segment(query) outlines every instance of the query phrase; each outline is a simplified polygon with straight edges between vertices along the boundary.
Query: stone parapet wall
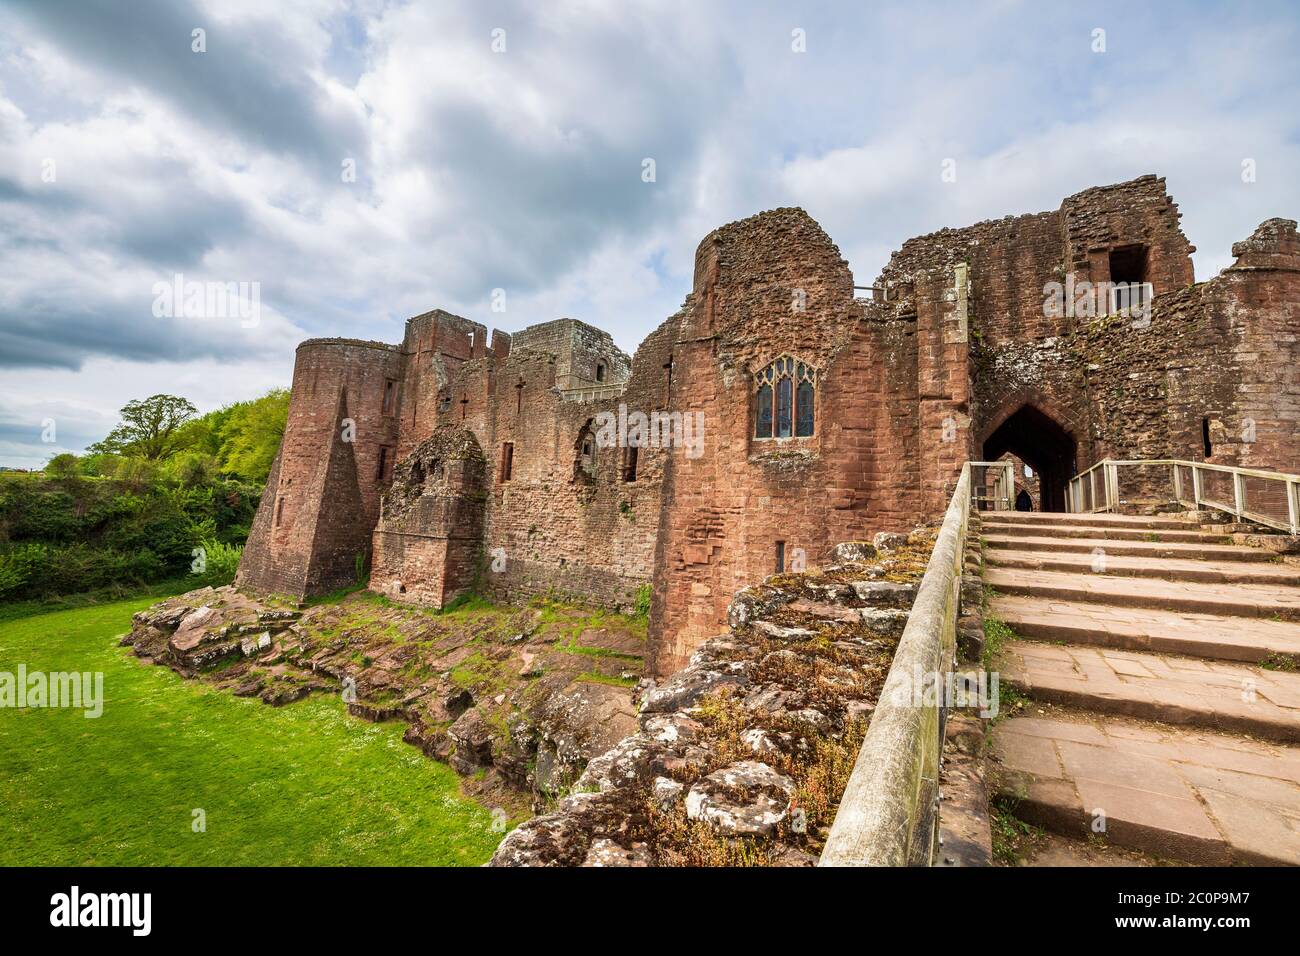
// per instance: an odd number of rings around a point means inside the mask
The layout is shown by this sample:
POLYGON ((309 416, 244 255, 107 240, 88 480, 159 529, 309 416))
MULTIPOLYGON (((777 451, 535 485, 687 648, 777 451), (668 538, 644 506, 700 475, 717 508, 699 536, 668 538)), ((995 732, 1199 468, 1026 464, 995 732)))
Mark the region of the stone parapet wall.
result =
POLYGON ((968 466, 963 471, 940 530, 867 734, 844 793, 820 863, 825 866, 881 866, 930 865, 938 840, 940 755, 943 748, 947 704, 942 692, 955 668, 962 600, 962 574, 966 561, 966 537, 970 514, 971 474, 968 466))

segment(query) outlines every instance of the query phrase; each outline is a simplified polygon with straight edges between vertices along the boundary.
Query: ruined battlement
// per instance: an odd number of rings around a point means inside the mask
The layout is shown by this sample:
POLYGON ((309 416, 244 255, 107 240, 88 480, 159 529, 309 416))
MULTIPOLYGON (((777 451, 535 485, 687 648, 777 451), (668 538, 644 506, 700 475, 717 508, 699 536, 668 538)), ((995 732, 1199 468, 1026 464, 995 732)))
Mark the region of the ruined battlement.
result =
POLYGON ((400 345, 341 339, 312 339, 298 347, 286 432, 239 571, 240 585, 302 597, 335 589, 369 571, 371 586, 398 600, 440 605, 473 585, 503 601, 556 592, 628 610, 650 602, 649 667, 658 674, 674 673, 719 626, 734 593, 773 574, 819 565, 835 544, 908 529, 943 512, 964 461, 1011 457, 1034 472, 1016 491, 1034 510, 1060 510, 1068 477, 1102 458, 1184 458, 1291 472, 1299 471, 1300 247, 1292 219, 1270 219, 1232 249, 1237 262, 1218 276, 1194 286, 1190 245, 1163 179, 1150 175, 1070 195, 1055 210, 940 230, 902 243, 878 278, 879 298, 856 299, 851 271, 831 237, 801 208, 773 209, 714 229, 697 246, 692 286, 683 304, 629 356, 595 325, 564 317, 508 334, 438 309, 410 318, 400 345), (681 428, 644 437, 628 425, 637 415, 699 426, 683 444, 681 428), (443 482, 441 445, 450 437, 479 451, 443 482), (1122 305, 1106 291, 1116 286, 1144 290, 1122 305))

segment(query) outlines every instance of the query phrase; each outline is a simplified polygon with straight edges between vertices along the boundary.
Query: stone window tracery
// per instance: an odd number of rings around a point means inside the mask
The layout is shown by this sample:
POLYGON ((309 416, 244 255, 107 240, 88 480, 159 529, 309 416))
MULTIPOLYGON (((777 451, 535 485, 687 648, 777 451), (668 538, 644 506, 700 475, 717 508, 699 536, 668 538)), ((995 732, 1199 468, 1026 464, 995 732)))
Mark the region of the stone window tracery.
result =
POLYGON ((799 437, 808 437, 814 435, 817 371, 810 365, 787 355, 777 359, 757 372, 754 377, 755 426, 754 437, 759 439, 799 437))

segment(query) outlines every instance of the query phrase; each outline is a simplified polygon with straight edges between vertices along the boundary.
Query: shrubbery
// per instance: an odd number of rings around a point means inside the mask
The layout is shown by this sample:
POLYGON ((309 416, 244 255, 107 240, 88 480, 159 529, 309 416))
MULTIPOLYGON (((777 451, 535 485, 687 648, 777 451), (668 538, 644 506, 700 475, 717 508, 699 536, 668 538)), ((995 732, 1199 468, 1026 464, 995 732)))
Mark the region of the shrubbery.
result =
POLYGON ((112 469, 115 477, 0 475, 0 600, 18 600, 105 589, 125 589, 147 583, 190 574, 196 548, 204 548, 206 571, 194 575, 196 585, 231 581, 260 496, 259 486, 235 480, 211 479, 193 485, 140 471, 138 462, 127 460, 112 469))
POLYGON ((199 417, 191 401, 164 393, 129 402, 121 411, 121 422, 83 457, 64 452, 51 458, 42 473, 0 473, 0 603, 88 592, 126 593, 142 585, 181 579, 196 586, 231 582, 285 427, 289 396, 287 389, 274 389, 258 399, 234 403, 199 417))

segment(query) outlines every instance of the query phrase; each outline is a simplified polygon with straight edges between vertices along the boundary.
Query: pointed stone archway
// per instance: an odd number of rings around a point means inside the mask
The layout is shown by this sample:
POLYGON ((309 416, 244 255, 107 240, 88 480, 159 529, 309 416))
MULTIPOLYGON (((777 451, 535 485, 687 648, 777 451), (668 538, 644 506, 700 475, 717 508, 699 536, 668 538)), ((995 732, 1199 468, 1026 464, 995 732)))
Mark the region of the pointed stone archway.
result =
POLYGON ((995 461, 1010 452, 1033 469, 1040 479, 1040 493, 1039 508, 1043 511, 1064 511, 1066 506, 1066 487, 1069 479, 1077 470, 1077 444, 1072 434, 1054 418, 1032 403, 1025 403, 1005 418, 984 439, 982 452, 984 461, 995 461))

